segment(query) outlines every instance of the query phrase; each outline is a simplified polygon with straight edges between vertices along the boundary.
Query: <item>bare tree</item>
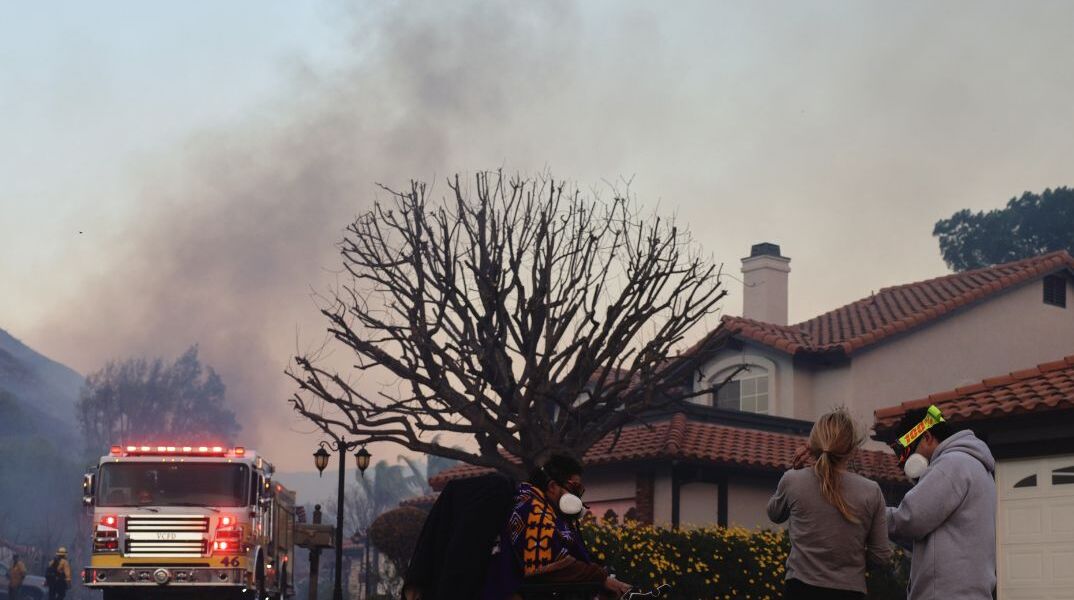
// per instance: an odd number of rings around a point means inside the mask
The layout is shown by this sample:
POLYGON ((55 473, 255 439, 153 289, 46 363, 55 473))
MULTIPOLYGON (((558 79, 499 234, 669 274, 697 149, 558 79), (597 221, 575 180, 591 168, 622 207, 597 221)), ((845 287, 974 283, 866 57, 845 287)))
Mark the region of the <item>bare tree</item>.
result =
POLYGON ((607 202, 547 177, 513 178, 494 172, 477 174, 471 187, 456 177, 448 181, 449 196, 437 203, 424 183, 413 181, 405 192, 382 188, 391 196, 351 223, 339 248, 347 277, 320 309, 328 323, 329 341, 318 351, 297 356, 287 371, 300 388, 291 399, 295 410, 332 436, 345 435, 367 442, 393 442, 411 450, 523 475, 550 449, 582 453, 599 440, 647 412, 664 408, 687 397, 689 376, 705 358, 699 351, 675 355, 688 331, 713 312, 723 295, 719 267, 705 260, 687 234, 665 219, 640 215, 635 202, 620 193, 607 202), (328 367, 323 351, 341 345, 354 360, 353 371, 328 367), (398 383, 372 391, 354 376, 371 369, 387 373, 398 383), (473 449, 450 447, 437 441, 436 433, 462 434, 475 440, 473 449))

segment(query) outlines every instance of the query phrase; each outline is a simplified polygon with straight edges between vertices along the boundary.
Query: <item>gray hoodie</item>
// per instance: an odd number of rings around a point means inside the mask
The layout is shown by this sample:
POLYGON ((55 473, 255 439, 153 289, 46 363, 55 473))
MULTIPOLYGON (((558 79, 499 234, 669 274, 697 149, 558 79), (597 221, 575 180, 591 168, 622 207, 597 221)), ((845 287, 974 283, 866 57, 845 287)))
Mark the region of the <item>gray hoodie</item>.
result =
POLYGON ((996 581, 996 525, 997 495, 994 479, 995 461, 986 444, 967 429, 954 434, 939 444, 928 467, 897 508, 888 507, 887 522, 892 540, 913 544, 908 600, 991 600, 996 581))

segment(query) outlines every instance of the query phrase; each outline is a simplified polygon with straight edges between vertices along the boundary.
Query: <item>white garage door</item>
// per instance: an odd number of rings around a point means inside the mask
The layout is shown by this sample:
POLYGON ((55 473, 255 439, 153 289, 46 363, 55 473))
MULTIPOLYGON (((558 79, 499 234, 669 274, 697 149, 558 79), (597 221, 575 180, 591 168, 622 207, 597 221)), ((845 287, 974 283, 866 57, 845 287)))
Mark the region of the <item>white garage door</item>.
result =
POLYGON ((997 467, 998 509, 998 568, 1000 600, 1051 599, 1074 600, 1074 455, 1069 456, 1003 461, 997 467))

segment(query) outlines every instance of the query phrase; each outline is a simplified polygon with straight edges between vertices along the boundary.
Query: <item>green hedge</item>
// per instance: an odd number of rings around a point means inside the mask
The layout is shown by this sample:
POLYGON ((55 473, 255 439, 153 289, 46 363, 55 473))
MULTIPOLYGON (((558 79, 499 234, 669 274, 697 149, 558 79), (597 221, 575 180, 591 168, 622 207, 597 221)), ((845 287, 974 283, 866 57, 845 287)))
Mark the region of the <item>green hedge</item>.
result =
MULTIPOLYGON (((588 520, 582 524, 582 533, 590 550, 624 581, 642 588, 650 588, 663 583, 671 584, 674 598, 719 599, 782 599, 785 564, 790 542, 783 530, 755 530, 715 527, 675 530, 642 525, 629 521, 621 525, 588 520)), ((869 599, 904 599, 909 566, 908 559, 900 549, 896 549, 890 568, 876 569, 868 574, 869 599)))

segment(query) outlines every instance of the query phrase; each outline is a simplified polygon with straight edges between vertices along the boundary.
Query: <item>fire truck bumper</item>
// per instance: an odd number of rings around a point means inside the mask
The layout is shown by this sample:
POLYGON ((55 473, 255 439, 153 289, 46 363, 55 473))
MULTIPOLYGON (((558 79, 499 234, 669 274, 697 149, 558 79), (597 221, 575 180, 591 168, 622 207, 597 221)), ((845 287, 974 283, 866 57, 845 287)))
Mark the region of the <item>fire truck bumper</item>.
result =
POLYGON ((211 586, 216 587, 240 587, 250 585, 253 579, 252 574, 244 569, 195 567, 157 567, 139 566, 126 568, 86 568, 83 573, 83 583, 88 587, 98 589, 116 587, 201 587, 211 586))

